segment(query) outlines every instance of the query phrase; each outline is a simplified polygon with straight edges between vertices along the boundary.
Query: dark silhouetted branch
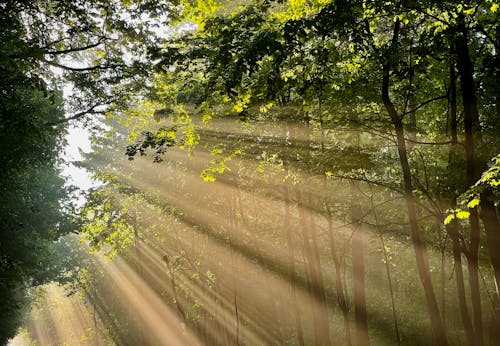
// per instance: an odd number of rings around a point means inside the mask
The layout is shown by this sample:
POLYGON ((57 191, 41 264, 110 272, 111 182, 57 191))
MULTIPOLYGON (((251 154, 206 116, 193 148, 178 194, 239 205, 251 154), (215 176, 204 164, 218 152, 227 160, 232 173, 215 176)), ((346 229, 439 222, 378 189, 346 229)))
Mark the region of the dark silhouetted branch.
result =
POLYGON ((447 99, 448 97, 448 95, 442 95, 425 101, 414 108, 403 113, 402 116, 402 117, 406 115, 416 111, 426 105, 435 101, 442 99, 447 99))
POLYGON ((69 117, 58 120, 54 122, 50 122, 45 125, 48 126, 53 126, 68 122, 70 121, 79 119, 87 115, 92 114, 105 114, 105 111, 100 110, 96 110, 96 108, 108 105, 116 101, 116 99, 112 99, 112 100, 105 102, 96 104, 92 106, 86 110, 76 113, 69 117))
POLYGON ((100 46, 106 38, 102 37, 95 43, 80 47, 71 48, 60 50, 43 50, 44 54, 53 55, 61 55, 76 52, 84 51, 100 46))
POLYGON ((54 61, 43 59, 44 62, 52 66, 66 70, 77 72, 82 72, 100 70, 104 70, 117 68, 128 67, 127 65, 122 63, 120 64, 112 64, 108 63, 104 65, 98 65, 86 67, 73 67, 60 64, 54 61))

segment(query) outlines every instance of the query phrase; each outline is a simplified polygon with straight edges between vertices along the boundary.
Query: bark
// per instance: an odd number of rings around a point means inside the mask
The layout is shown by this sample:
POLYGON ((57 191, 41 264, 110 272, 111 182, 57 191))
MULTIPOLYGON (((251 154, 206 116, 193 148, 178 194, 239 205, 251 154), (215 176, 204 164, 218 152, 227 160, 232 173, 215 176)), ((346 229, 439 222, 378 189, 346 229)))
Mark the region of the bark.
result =
POLYGON ((397 344, 401 346, 401 339, 399 329, 399 325, 396 312, 394 292, 392 281, 390 273, 390 267, 389 260, 386 249, 384 239, 382 234, 380 234, 380 239, 384 256, 386 274, 388 281, 389 291, 391 300, 392 314, 393 318, 397 344))
POLYGON ((494 280, 496 293, 494 301, 492 321, 490 326, 491 332, 490 338, 493 340, 499 340, 500 336, 500 312, 499 295, 500 273, 500 221, 495 209, 495 206, 491 199, 491 191, 487 190, 481 194, 481 218, 484 223, 490 258, 494 273, 494 280))
MULTIPOLYGON (((139 276, 141 279, 144 277, 143 273, 142 262, 143 262, 142 258, 142 254, 140 250, 139 244, 140 240, 138 232, 137 221, 137 209, 135 212, 135 217, 134 236, 134 244, 136 259, 135 263, 136 265, 136 271, 139 276)), ((142 321, 137 320, 140 325, 139 330, 139 337, 140 343, 145 345, 146 338, 145 338, 142 325, 142 321)))
POLYGON ((469 345, 474 346, 476 338, 467 306, 462 263, 462 252, 460 248, 458 228, 458 224, 456 220, 454 220, 449 224, 447 226, 447 231, 452 241, 452 248, 454 263, 454 269, 457 288, 457 295, 460 314, 462 322, 469 345))
MULTIPOLYGON (((495 50, 496 69, 495 72, 496 85, 499 86, 500 84, 500 49, 497 47, 500 47, 500 25, 497 25, 495 31, 497 44, 495 50)), ((496 119, 499 119, 500 115, 500 88, 497 88, 496 97, 495 95, 496 109, 496 119)))
MULTIPOLYGON (((391 301, 392 313, 397 343, 399 345, 401 345, 401 338, 399 330, 399 325, 396 312, 395 302, 395 298, 392 280, 390 272, 390 268, 389 257, 386 248, 384 238, 381 232, 379 236, 381 243, 382 249, 384 257, 386 273, 391 301)), ((379 222, 373 199, 373 190, 371 185, 369 185, 371 194, 370 202, 372 211, 375 221, 377 228, 379 227, 379 222)))
MULTIPOLYGON (((450 130, 451 134, 452 144, 454 147, 458 142, 458 136, 457 107, 456 82, 457 79, 455 69, 455 58, 450 63, 450 89, 449 93, 450 113, 450 130)), ((451 51, 452 58, 454 54, 454 46, 452 46, 451 51)))
POLYGON ((358 184, 355 180, 350 182, 351 194, 351 200, 350 202, 352 226, 352 237, 351 246, 353 274, 354 302, 354 317, 356 325, 354 339, 354 344, 360 346, 365 346, 369 344, 368 331, 366 304, 365 281, 364 268, 364 255, 363 234, 360 222, 361 217, 360 212, 360 206, 357 201, 358 197, 356 192, 358 188, 358 184))
MULTIPOLYGON (((476 95, 473 74, 473 65, 470 57, 467 39, 467 30, 463 18, 459 22, 459 35, 457 35, 455 42, 457 56, 458 68, 461 85, 461 94, 463 103, 464 117, 465 150, 466 156, 466 178, 468 186, 473 186, 477 179, 476 162, 476 157, 474 144, 474 140, 481 144, 481 137, 476 95)), ((471 297, 473 316, 473 321, 476 337, 475 344, 479 346, 484 345, 483 334, 483 329, 481 305, 478 266, 478 258, 480 238, 480 229, 478 213, 476 208, 470 211, 470 231, 471 229, 468 263, 469 263, 469 278, 471 293, 471 297)))
POLYGON ((93 288, 93 298, 92 302, 93 310, 93 317, 94 337, 95 346, 100 345, 98 334, 99 328, 98 329, 97 316, 97 291, 94 283, 93 288))
POLYGON ((235 215, 234 196, 230 193, 228 193, 229 199, 228 215, 229 225, 228 224, 229 232, 229 242, 231 257, 231 261, 233 284, 233 294, 235 333, 235 339, 234 343, 238 346, 240 345, 240 321, 238 301, 238 297, 239 281, 238 277, 239 275, 239 271, 236 257, 234 252, 234 248, 233 244, 238 243, 237 236, 237 231, 235 219, 235 215))
MULTIPOLYGON (((499 295, 500 275, 500 254, 498 250, 500 247, 500 220, 497 213, 497 209, 491 199, 491 191, 487 190, 481 194, 481 211, 480 216, 484 224, 490 258, 494 273, 495 293, 493 301, 493 314, 490 326, 490 337, 492 345, 500 339, 500 299, 499 295)), ((496 38, 495 55, 496 64, 495 77, 498 85, 500 85, 500 52, 498 48, 500 45, 500 26, 497 24, 495 31, 496 38)), ((499 119, 500 113, 500 90, 495 94, 496 110, 496 118, 499 119)))
POLYGON ((345 333, 346 345, 349 346, 352 344, 351 332, 349 314, 349 306, 346 297, 344 293, 344 281, 342 275, 342 264, 337 254, 337 248, 335 236, 333 232, 332 213, 329 205, 326 202, 326 207, 328 218, 328 233, 330 249, 330 255, 335 267, 335 288, 337 296, 338 303, 342 313, 343 317, 343 321, 345 333))
MULTIPOLYGON (((446 230, 451 239, 454 264, 454 268, 457 291, 457 297, 461 319, 469 346, 474 345, 476 338, 470 315, 468 310, 464 280, 462 257, 462 251, 459 238, 459 230, 457 221, 454 220, 446 226, 446 230)), ((458 142, 457 107, 456 82, 457 78, 455 71, 456 60, 454 56, 456 52, 454 42, 450 49, 451 56, 450 65, 450 85, 449 96, 450 118, 451 145, 449 156, 449 175, 455 166, 456 168, 456 154, 458 142)), ((456 199, 453 198, 450 205, 452 209, 456 207, 456 199)), ((471 264, 469 261, 469 274, 471 271, 471 264)), ((477 293, 473 295, 477 298, 477 293)), ((479 287, 476 285, 470 287, 479 287)))
MULTIPOLYGON (((286 235, 287 247, 288 275, 290 284, 290 288, 292 299, 292 307, 293 315, 295 322, 295 326, 299 343, 300 346, 305 346, 303 332, 300 315, 296 294, 296 287, 295 260, 293 251, 294 249, 293 242, 290 225, 290 201, 288 185, 285 181, 284 188, 284 200, 285 204, 284 225, 284 231, 286 235)), ((286 168, 285 175, 288 176, 288 168, 286 168)))
MULTIPOLYGON (((315 345, 330 346, 331 344, 329 332, 329 325, 328 312, 326 306, 326 300, 323 276, 322 274, 318 248, 317 243, 317 237, 314 220, 311 210, 301 202, 299 208, 299 213, 302 220, 303 230, 303 239, 304 249, 310 280, 310 286, 311 298, 313 302, 313 315, 314 325, 315 345)), ((302 200, 299 195, 299 201, 302 202, 302 200)))
MULTIPOLYGON (((414 108, 409 111, 408 116, 408 134, 407 136, 409 140, 407 149, 408 153, 411 153, 415 144, 416 142, 417 144, 417 129, 416 112, 417 112, 414 108)), ((411 109, 416 102, 415 99, 415 96, 412 92, 409 96, 409 103, 411 109)))
POLYGON ((444 328, 446 329, 447 327, 446 322, 447 324, 446 305, 446 280, 447 282, 446 275, 446 259, 447 255, 446 250, 446 241, 447 239, 445 238, 440 250, 441 250, 440 272, 441 276, 441 310, 443 321, 444 328))
MULTIPOLYGON (((270 307, 270 312, 269 323, 266 324, 280 345, 284 344, 284 339, 282 329, 282 325, 280 313, 282 310, 279 305, 279 300, 275 293, 276 289, 271 286, 269 280, 264 280, 263 287, 268 293, 267 295, 268 301, 265 305, 270 307)), ((243 207, 241 189, 238 184, 237 191, 236 202, 239 214, 238 219, 235 215, 235 220, 239 221, 237 227, 243 235, 246 230, 249 235, 250 246, 255 249, 259 248, 259 242, 255 233, 245 214, 246 214, 243 207)), ((268 269, 268 265, 260 255, 256 260, 262 270, 268 269)))
POLYGON ((176 307, 181 318, 183 322, 186 322, 186 315, 180 303, 180 302, 177 290, 177 285, 175 276, 175 272, 174 268, 172 268, 170 261, 167 255, 163 255, 163 259, 167 267, 170 277, 170 281, 173 297, 175 301, 176 307))
POLYGON ((395 50, 397 46, 400 24, 399 20, 397 20, 394 27, 392 42, 389 53, 385 58, 383 63, 382 99, 385 107, 392 121, 396 134, 398 151, 403 177, 404 196, 408 212, 409 224, 412 242, 416 257, 417 271, 424 290, 427 306, 430 316, 433 334, 436 345, 448 345, 447 337, 445 331, 443 322, 439 310, 433 286, 431 280, 425 247, 421 237, 418 225, 416 207, 413 192, 410 168, 408 160, 402 120, 390 98, 389 93, 390 62, 395 54, 395 50))

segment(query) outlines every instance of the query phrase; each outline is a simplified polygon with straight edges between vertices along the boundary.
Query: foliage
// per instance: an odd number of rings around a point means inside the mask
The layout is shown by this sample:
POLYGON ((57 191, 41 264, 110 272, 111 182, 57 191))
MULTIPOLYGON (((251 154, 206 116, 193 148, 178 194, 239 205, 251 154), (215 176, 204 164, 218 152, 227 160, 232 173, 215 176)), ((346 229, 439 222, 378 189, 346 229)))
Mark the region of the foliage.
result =
POLYGON ((487 198, 490 202, 499 203, 499 196, 500 192, 498 187, 500 184, 500 155, 491 160, 491 166, 484 172, 479 180, 462 194, 458 198, 460 208, 448 211, 448 215, 443 222, 448 225, 454 218, 463 219, 468 219, 470 216, 469 209, 473 209, 477 207, 481 208, 481 198, 487 198))
MULTIPOLYGON (((183 328, 187 326, 215 344, 204 328, 221 331, 227 343, 239 344, 239 328, 267 337, 263 343, 328 343, 331 327, 349 345, 350 329, 387 342, 394 327, 397 342, 484 344, 481 306, 491 303, 494 314, 488 334, 494 343, 496 321, 500 321, 498 289, 500 262, 495 260, 495 247, 475 211, 490 208, 491 226, 497 221, 500 157, 498 26, 500 9, 495 1, 364 1, 360 0, 314 1, 116 1, 92 1, 12 1, 2 4, 3 40, 0 63, 6 77, 2 82, 2 153, 5 176, 0 180, 6 202, 0 209, 2 225, 2 269, 16 259, 12 272, 21 273, 8 289, 27 283, 40 283, 53 278, 36 263, 51 263, 51 242, 69 230, 67 195, 55 167, 64 122, 91 114, 107 113, 93 143, 94 150, 83 162, 104 184, 91 193, 81 216, 81 233, 93 252, 124 260, 177 312, 183 328), (49 67, 63 70, 62 78, 74 84, 77 91, 68 105, 73 114, 63 119, 61 97, 55 90, 55 74, 45 73, 49 67), (236 337, 211 314, 211 303, 236 320, 236 337), (380 303, 382 279, 390 284, 391 308, 380 303), (364 276, 370 279, 372 292, 359 292, 364 276), (294 301, 295 289, 305 296, 306 307, 294 301), (474 273, 484 273, 484 284, 474 286, 474 273), (276 293, 270 281, 288 285, 276 293), (422 288, 416 290, 415 259, 422 288), (445 279, 452 270, 456 281, 450 285, 445 279), (468 268, 469 283, 464 282, 462 266, 468 268), (424 302, 429 307, 431 324, 425 317, 424 302), (409 322, 409 315, 418 314, 418 324, 409 322), (356 241, 360 233, 365 235, 365 245, 356 241), (458 305, 445 299, 457 294, 458 305), (199 286, 211 293, 199 297, 199 286), (440 279, 441 295, 433 293, 440 279), (449 317, 446 330, 439 322, 449 317), (485 301, 491 289, 495 299, 485 301), (470 224, 453 221, 470 218, 470 224), (13 238, 9 230, 20 229, 13 238), (70 65, 80 60, 84 67, 70 65)), ((140 326, 128 315, 116 326, 134 325, 133 329, 115 333, 141 344, 140 326)), ((91 269, 80 276, 83 289, 95 286, 106 296, 106 285, 99 286, 91 269)), ((109 318, 116 320, 126 310, 111 298, 109 318)))

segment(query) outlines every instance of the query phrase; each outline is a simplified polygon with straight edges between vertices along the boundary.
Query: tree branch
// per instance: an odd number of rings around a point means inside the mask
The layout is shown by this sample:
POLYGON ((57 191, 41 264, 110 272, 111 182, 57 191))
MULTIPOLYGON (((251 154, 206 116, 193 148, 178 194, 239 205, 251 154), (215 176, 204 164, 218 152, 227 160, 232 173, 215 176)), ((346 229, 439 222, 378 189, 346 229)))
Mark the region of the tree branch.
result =
POLYGON ((474 27, 477 28, 479 32, 483 34, 492 45, 493 43, 493 45, 498 52, 500 49, 500 47, 498 43, 485 29, 481 24, 479 24, 474 27))
POLYGON ((402 116, 403 117, 406 115, 416 111, 426 105, 437 100, 444 99, 448 98, 448 95, 442 95, 425 101, 414 108, 403 113, 402 116))
POLYGON ((121 67, 128 67, 127 65, 122 63, 118 64, 112 64, 108 63, 104 65, 98 65, 87 67, 73 67, 60 64, 54 61, 46 60, 48 59, 43 59, 44 62, 52 66, 60 68, 66 70, 77 72, 82 72, 100 70, 104 70, 116 68, 121 67))
POLYGON ((96 43, 90 44, 86 46, 73 48, 70 48, 62 50, 43 50, 44 54, 53 55, 59 55, 88 50, 97 47, 102 44, 105 39, 104 37, 101 37, 96 43))
POLYGON ((374 185, 383 187, 392 191, 399 192, 397 193, 403 194, 403 191, 395 186, 382 182, 368 179, 368 178, 345 175, 341 175, 332 173, 329 173, 328 176, 331 177, 356 181, 359 181, 374 185))
POLYGON ((446 145, 454 143, 452 141, 436 142, 425 142, 412 139, 408 138, 405 138, 406 141, 411 142, 416 144, 427 145, 446 145))
POLYGON ((74 120, 79 119, 87 115, 92 114, 105 114, 105 111, 97 110, 95 109, 99 107, 108 105, 116 101, 116 99, 113 99, 103 103, 99 103, 92 106, 86 110, 76 113, 69 117, 58 120, 54 122, 52 122, 46 123, 46 126, 53 126, 68 122, 74 120))

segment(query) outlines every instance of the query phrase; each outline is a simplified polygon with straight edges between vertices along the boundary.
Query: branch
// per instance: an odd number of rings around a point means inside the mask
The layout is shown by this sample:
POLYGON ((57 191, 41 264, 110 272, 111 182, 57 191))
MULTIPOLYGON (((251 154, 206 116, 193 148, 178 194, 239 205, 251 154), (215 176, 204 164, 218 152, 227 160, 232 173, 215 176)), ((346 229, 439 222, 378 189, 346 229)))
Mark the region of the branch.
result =
POLYGON ((393 59, 396 52, 396 48, 398 40, 400 27, 400 22, 399 17, 395 23, 393 31, 393 35, 389 49, 385 53, 383 57, 382 70, 382 85, 381 94, 383 103, 390 117, 393 124, 401 123, 403 115, 399 116, 398 112, 395 107, 395 106, 390 97, 389 91, 390 77, 391 64, 393 59))
POLYGON ((433 209, 427 208, 425 208, 429 213, 437 218, 437 220, 441 221, 441 216, 443 211, 441 209, 435 200, 431 195, 427 188, 423 186, 416 175, 412 175, 414 179, 417 188, 426 196, 429 203, 433 209))
POLYGON ((446 145, 454 143, 452 141, 436 142, 424 142, 416 140, 411 139, 409 138, 405 138, 406 141, 411 142, 416 144, 427 145, 446 145))
POLYGON ((427 12, 417 6, 411 8, 422 14, 442 23, 450 27, 452 26, 452 23, 448 22, 437 16, 427 12))
POLYGON ((53 126, 57 125, 81 118, 89 114, 105 114, 105 112, 104 111, 96 110, 96 108, 108 105, 116 101, 116 99, 113 99, 103 103, 99 103, 92 106, 86 110, 76 113, 73 115, 69 117, 58 120, 54 122, 50 122, 45 124, 47 126, 53 126))
POLYGON ((408 108, 409 100, 410 98, 413 85, 413 78, 414 74, 413 65, 413 48, 412 50, 413 42, 413 37, 410 41, 409 54, 409 72, 410 70, 409 79, 408 89, 407 93, 403 110, 403 115, 405 114, 408 108))
POLYGON ((56 40, 50 42, 45 45, 46 46, 40 47, 43 50, 47 49, 52 46, 56 44, 65 40, 69 40, 73 37, 71 36, 65 36, 67 37, 62 37, 56 40))
POLYGON ((403 194, 402 190, 394 186, 387 183, 382 182, 368 179, 368 178, 359 177, 344 175, 342 175, 331 173, 328 176, 341 179, 345 179, 364 182, 374 185, 383 187, 392 191, 399 192, 397 193, 403 194))
POLYGON ((101 37, 96 43, 90 44, 86 46, 80 47, 72 48, 61 50, 44 50, 44 54, 53 55, 69 54, 68 53, 83 51, 91 49, 97 47, 103 43, 105 37, 101 37))
POLYGON ((406 115, 416 111, 426 105, 437 100, 443 99, 447 99, 448 97, 448 95, 442 95, 437 97, 436 97, 423 102, 424 103, 422 103, 414 108, 403 113, 402 116, 403 117, 406 115))
POLYGON ((479 31, 479 32, 483 34, 487 39, 495 48, 495 50, 500 51, 500 45, 496 42, 494 38, 491 37, 491 36, 480 23, 476 27, 479 31))
POLYGON ((60 64, 54 61, 43 59, 44 62, 52 66, 60 68, 66 70, 77 72, 93 71, 98 70, 103 70, 116 68, 121 67, 128 67, 127 65, 122 63, 120 64, 112 64, 108 63, 104 65, 98 65, 87 67, 72 67, 60 64))

